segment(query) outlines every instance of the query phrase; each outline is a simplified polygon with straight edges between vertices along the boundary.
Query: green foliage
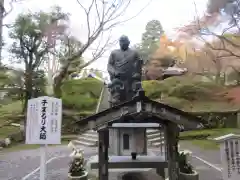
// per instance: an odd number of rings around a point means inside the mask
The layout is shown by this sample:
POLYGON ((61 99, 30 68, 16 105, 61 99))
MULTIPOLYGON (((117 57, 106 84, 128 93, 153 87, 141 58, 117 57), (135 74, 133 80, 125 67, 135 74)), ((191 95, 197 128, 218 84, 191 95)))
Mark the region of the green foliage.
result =
MULTIPOLYGON (((25 92, 25 73, 23 70, 11 69, 12 70, 8 70, 8 80, 5 84, 6 87, 9 87, 6 89, 7 93, 5 96, 5 98, 10 98, 13 100, 23 100, 25 92)), ((33 85, 33 97, 38 97, 44 95, 45 95, 45 89, 47 82, 46 75, 45 77, 45 72, 42 70, 36 70, 38 71, 33 71, 32 81, 33 85)))
POLYGON ((219 85, 212 82, 205 82, 197 80, 191 77, 186 77, 182 76, 180 77, 171 77, 161 81, 148 81, 143 83, 143 86, 146 91, 146 94, 151 98, 159 98, 161 93, 165 95, 173 97, 182 98, 186 100, 193 100, 201 98, 204 99, 205 97, 208 98, 211 94, 212 96, 211 92, 221 87, 219 85))
POLYGON ((59 48, 56 53, 56 58, 59 59, 62 69, 63 69, 68 66, 67 71, 67 72, 65 75, 66 78, 67 76, 68 75, 73 74, 78 74, 79 69, 78 68, 85 63, 84 59, 81 57, 80 57, 73 59, 70 62, 66 57, 71 56, 69 55, 75 54, 82 48, 82 44, 79 40, 72 36, 68 37, 61 38, 64 39, 60 42, 59 47, 59 48))
POLYGON ((161 81, 153 80, 149 80, 151 81, 143 81, 142 83, 144 91, 145 89, 146 96, 147 96, 152 99, 156 99, 161 98, 161 95, 162 93, 167 91, 167 89, 161 81))
POLYGON ((165 97, 159 101, 165 104, 169 105, 176 108, 182 109, 185 105, 189 104, 191 103, 187 100, 182 98, 173 97, 169 96, 167 96, 165 97))
POLYGON ((195 100, 199 98, 199 97, 203 98, 208 98, 210 94, 209 93, 209 89, 206 89, 200 86, 197 86, 193 84, 179 84, 179 85, 171 89, 171 91, 169 93, 170 96, 173 96, 186 99, 192 101, 190 100, 195 100))
POLYGON ((218 85, 214 83, 210 82, 204 82, 194 81, 195 80, 191 81, 180 83, 174 87, 169 91, 168 95, 173 96, 180 98, 182 98, 190 101, 195 100, 205 100, 211 98, 214 88, 218 87, 218 85))
POLYGON ((139 51, 145 63, 149 58, 152 53, 156 51, 159 45, 158 43, 159 43, 160 36, 164 33, 163 28, 161 24, 158 20, 152 20, 148 22, 145 28, 145 32, 142 35, 142 40, 140 44, 135 47, 139 50, 139 51))
POLYGON ((92 110, 96 107, 101 91, 101 89, 103 85, 100 81, 93 78, 85 78, 87 79, 71 80, 65 81, 62 86, 62 92, 63 90, 62 97, 63 103, 65 107, 72 108, 78 110, 92 110))
POLYGON ((177 76, 175 77, 171 77, 161 81, 153 80, 147 81, 143 81, 143 87, 147 96, 150 98, 169 105, 178 108, 182 109, 191 106, 194 100, 200 101, 200 102, 204 101, 205 102, 215 97, 213 92, 217 92, 215 91, 223 88, 219 85, 213 82, 203 82, 197 79, 195 79, 191 77, 181 76, 183 77, 177 76))
MULTIPOLYGON (((68 19, 68 15, 62 12, 60 7, 53 7, 51 12, 44 12, 42 11, 34 13, 26 13, 18 15, 9 34, 10 37, 13 41, 10 51, 14 57, 18 60, 19 63, 23 62, 26 64, 30 65, 30 70, 39 67, 45 56, 49 51, 49 42, 47 42, 46 37, 49 32, 57 29, 51 25, 58 20, 64 20, 68 19)), ((58 27, 58 31, 62 33, 66 27, 62 26, 63 27, 58 27)))
POLYGON ((218 128, 216 129, 208 129, 196 130, 181 132, 180 135, 181 138, 193 137, 194 136, 210 136, 211 138, 215 138, 221 136, 229 134, 229 133, 240 134, 240 129, 234 128, 218 128))
POLYGON ((55 5, 50 12, 38 11, 40 12, 31 13, 31 12, 19 14, 13 23, 11 30, 9 32, 9 37, 11 38, 12 42, 9 52, 11 53, 13 61, 19 63, 23 63, 25 68, 24 77, 24 86, 25 92, 22 99, 24 100, 24 107, 23 111, 25 111, 27 104, 27 100, 31 98, 42 94, 43 89, 38 87, 34 87, 35 83, 40 83, 34 80, 38 79, 42 79, 40 74, 36 73, 38 69, 43 63, 49 59, 50 50, 52 50, 54 46, 59 47, 55 45, 64 37, 64 34, 67 26, 59 23, 60 19, 62 22, 68 20, 68 14, 62 12, 61 8, 55 5), (52 36, 54 31, 54 37, 52 36))
POLYGON ((11 126, 5 126, 1 128, 0 129, 0 139, 2 139, 8 137, 9 135, 20 131, 20 128, 19 127, 11 126))
POLYGON ((2 120, 4 116, 14 115, 18 115, 20 114, 22 109, 22 105, 21 101, 17 101, 13 102, 7 105, 2 105, 0 108, 0 125, 1 123, 1 118, 2 120))
POLYGON ((43 70, 36 70, 38 71, 34 71, 33 76, 34 95, 32 96, 37 97, 41 96, 46 95, 46 93, 47 79, 45 73, 43 70))

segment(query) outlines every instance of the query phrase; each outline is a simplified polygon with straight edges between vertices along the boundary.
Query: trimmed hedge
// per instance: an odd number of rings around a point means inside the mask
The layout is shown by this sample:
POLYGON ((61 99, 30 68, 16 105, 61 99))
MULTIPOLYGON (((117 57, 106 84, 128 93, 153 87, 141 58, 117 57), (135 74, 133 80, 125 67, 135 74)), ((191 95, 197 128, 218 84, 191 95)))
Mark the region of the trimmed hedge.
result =
POLYGON ((84 79, 70 80, 63 83, 62 89, 63 93, 62 94, 62 99, 64 107, 69 109, 81 111, 90 110, 94 111, 96 107, 103 85, 100 81, 93 78, 88 78, 84 79))
POLYGON ((240 113, 239 111, 230 111, 228 112, 194 112, 193 114, 207 121, 210 127, 213 128, 234 128, 238 127, 238 113, 240 113))
POLYGON ((154 80, 148 81, 143 81, 143 87, 146 93, 146 94, 149 98, 156 99, 160 98, 163 93, 165 97, 166 96, 174 97, 191 101, 194 100, 207 100, 213 96, 213 92, 217 89, 222 88, 218 84, 211 82, 203 82, 190 77, 186 77, 182 76, 184 77, 171 77, 161 81, 154 80))
POLYGON ((230 133, 239 134, 240 134, 240 129, 234 128, 218 128, 214 129, 207 129, 199 130, 185 131, 180 133, 180 135, 179 139, 182 140, 199 140, 208 139, 209 137, 213 138, 225 135, 230 133))

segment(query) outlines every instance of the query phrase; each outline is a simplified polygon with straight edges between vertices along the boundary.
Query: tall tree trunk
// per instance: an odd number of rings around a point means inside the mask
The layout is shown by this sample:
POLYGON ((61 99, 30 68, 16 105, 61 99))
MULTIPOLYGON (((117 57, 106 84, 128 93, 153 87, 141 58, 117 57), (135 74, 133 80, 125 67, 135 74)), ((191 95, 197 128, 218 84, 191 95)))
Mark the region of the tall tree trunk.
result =
POLYGON ((33 79, 32 81, 33 76, 31 71, 27 70, 25 76, 25 94, 24 101, 23 112, 24 114, 27 108, 27 106, 28 100, 32 98, 33 90, 33 79))
MULTIPOLYGON (((22 113, 23 114, 24 114, 26 118, 27 116, 27 110, 28 100, 32 98, 33 90, 33 72, 31 70, 27 69, 26 68, 25 77, 25 96, 23 100, 24 104, 23 106, 22 113)), ((25 137, 27 122, 25 117, 24 124, 24 131, 23 133, 25 137)))
POLYGON ((60 98, 62 95, 62 91, 61 89, 62 83, 66 76, 68 72, 68 69, 71 63, 72 62, 67 62, 67 64, 63 67, 62 68, 60 72, 54 79, 54 85, 53 89, 55 97, 60 98))

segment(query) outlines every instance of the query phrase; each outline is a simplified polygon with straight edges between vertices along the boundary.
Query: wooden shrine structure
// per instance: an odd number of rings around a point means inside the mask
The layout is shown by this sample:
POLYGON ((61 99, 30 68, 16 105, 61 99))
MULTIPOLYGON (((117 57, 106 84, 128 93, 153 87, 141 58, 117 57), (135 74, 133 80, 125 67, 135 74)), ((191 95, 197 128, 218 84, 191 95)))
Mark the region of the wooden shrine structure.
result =
POLYGON ((98 168, 99 180, 108 180, 108 173, 110 168, 140 168, 137 166, 141 166, 143 168, 156 168, 158 173, 162 176, 164 176, 164 168, 168 168, 169 180, 179 180, 178 175, 179 173, 177 161, 178 143, 179 130, 178 126, 181 125, 187 128, 194 129, 199 129, 204 127, 204 121, 197 117, 193 115, 180 110, 158 102, 151 100, 145 96, 144 91, 140 91, 138 95, 131 100, 112 107, 93 115, 81 120, 77 122, 78 126, 84 129, 88 129, 97 130, 99 138, 98 151, 98 168), (116 127, 112 125, 117 123, 118 124, 125 123, 123 124, 132 123, 136 124, 138 123, 159 124, 159 128, 163 129, 166 142, 166 149, 165 153, 166 159, 161 161, 144 162, 137 159, 131 161, 127 161, 123 164, 117 165, 117 163, 112 162, 111 158, 109 158, 109 130, 116 127), (123 166, 125 167, 118 167, 123 166))

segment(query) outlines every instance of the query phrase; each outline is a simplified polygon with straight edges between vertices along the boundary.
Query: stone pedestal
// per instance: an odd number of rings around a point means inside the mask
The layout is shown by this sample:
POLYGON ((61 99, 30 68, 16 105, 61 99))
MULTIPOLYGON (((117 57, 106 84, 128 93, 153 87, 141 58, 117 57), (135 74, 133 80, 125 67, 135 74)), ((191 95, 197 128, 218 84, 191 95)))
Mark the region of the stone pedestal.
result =
POLYGON ((68 179, 71 180, 88 180, 88 173, 86 170, 83 175, 79 176, 70 176, 72 175, 68 174, 68 179))

